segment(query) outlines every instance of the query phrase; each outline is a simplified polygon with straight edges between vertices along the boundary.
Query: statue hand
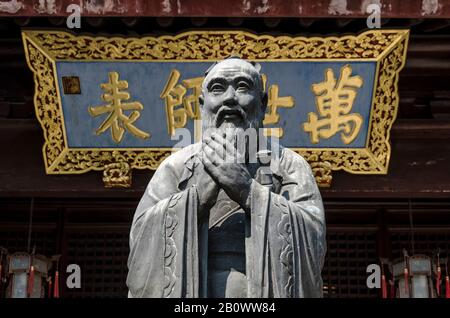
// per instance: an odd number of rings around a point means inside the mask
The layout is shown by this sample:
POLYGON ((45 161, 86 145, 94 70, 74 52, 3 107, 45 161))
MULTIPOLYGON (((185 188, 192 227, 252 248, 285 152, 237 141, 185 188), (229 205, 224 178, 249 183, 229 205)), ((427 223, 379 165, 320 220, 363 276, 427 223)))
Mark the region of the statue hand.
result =
POLYGON ((213 206, 216 201, 218 195, 219 189, 218 185, 205 170, 204 166, 199 168, 199 173, 196 178, 196 183, 199 199, 199 210, 202 215, 198 215, 199 219, 203 217, 209 209, 213 206))
POLYGON ((204 155, 202 160, 206 170, 221 188, 223 188, 229 197, 236 202, 246 211, 250 211, 249 202, 249 197, 251 185, 253 180, 247 168, 243 154, 239 154, 235 146, 229 141, 217 134, 213 134, 203 142, 203 151, 204 155))

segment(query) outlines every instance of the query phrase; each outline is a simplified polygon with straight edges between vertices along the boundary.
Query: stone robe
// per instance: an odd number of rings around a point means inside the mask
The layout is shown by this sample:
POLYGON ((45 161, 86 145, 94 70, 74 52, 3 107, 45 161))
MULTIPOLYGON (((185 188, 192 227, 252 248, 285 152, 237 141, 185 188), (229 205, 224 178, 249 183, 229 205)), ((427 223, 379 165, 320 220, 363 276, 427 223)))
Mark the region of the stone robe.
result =
MULTIPOLYGON (((281 153, 273 158, 271 165, 273 173, 271 178, 255 178, 251 186, 251 211, 245 217, 245 246, 247 289, 247 297, 322 297, 321 271, 326 250, 325 235, 325 219, 321 197, 309 165, 301 156, 286 148, 282 148, 281 153)), ((196 155, 202 145, 198 143, 182 149, 163 161, 151 180, 139 204, 134 217, 130 234, 130 253, 128 263, 129 271, 127 281, 130 297, 207 297, 208 267, 208 238, 209 220, 197 220, 199 203, 195 177, 201 163, 196 155)))

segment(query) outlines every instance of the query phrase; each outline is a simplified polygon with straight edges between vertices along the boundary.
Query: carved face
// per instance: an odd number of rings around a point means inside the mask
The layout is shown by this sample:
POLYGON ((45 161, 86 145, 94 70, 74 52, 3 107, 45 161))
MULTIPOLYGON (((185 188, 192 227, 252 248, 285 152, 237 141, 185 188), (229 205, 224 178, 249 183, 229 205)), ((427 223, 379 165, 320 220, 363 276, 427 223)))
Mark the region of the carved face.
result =
POLYGON ((262 127, 262 121, 264 117, 267 100, 266 94, 263 93, 262 86, 261 77, 257 69, 250 63, 237 58, 232 58, 223 61, 214 66, 207 75, 202 86, 202 94, 200 98, 200 103, 202 106, 202 124, 204 133, 209 128, 214 128, 222 130, 228 128, 237 128, 246 129, 251 127, 256 128, 262 127))

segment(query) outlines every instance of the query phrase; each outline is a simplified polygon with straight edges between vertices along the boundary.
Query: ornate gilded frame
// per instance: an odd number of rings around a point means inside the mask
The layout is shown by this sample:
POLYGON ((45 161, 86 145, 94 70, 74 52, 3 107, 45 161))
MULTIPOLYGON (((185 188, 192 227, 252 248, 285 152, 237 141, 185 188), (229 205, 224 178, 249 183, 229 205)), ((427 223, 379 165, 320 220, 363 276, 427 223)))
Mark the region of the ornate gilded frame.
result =
POLYGON ((398 83, 399 73, 405 63, 409 34, 409 30, 384 30, 378 29, 367 31, 356 36, 351 35, 339 37, 300 37, 257 35, 242 31, 192 31, 173 36, 148 37, 136 38, 79 36, 63 31, 55 31, 27 30, 22 32, 23 41, 28 65, 34 74, 35 90, 34 100, 36 115, 44 131, 45 142, 43 148, 44 161, 47 174, 79 174, 93 170, 104 171, 104 181, 107 186, 129 186, 131 182, 131 169, 154 169, 174 150, 169 148, 147 149, 112 148, 108 149, 72 149, 68 147, 66 136, 60 95, 56 74, 56 60, 86 61, 106 60, 117 61, 166 61, 170 60, 183 61, 208 61, 219 60, 231 55, 238 55, 246 59, 270 61, 294 60, 347 61, 375 61, 377 69, 371 111, 368 138, 365 148, 338 148, 334 149, 300 148, 292 149, 304 157, 310 164, 316 175, 316 179, 321 186, 329 186, 331 182, 331 170, 342 170, 356 174, 387 174, 391 150, 389 142, 390 130, 397 114, 399 100, 398 91, 398 83))

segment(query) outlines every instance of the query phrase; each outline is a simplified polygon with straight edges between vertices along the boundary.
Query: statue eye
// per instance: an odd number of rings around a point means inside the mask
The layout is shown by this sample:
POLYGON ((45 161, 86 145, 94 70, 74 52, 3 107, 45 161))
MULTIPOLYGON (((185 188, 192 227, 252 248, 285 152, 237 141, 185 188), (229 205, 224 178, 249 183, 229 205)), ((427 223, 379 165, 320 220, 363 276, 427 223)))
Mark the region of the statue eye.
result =
POLYGON ((250 90, 251 87, 250 84, 244 81, 240 81, 239 83, 238 81, 237 90, 240 91, 246 91, 250 90))
POLYGON ((214 93, 218 93, 226 91, 225 90, 225 89, 223 85, 219 83, 217 83, 213 84, 210 88, 210 91, 214 93))

